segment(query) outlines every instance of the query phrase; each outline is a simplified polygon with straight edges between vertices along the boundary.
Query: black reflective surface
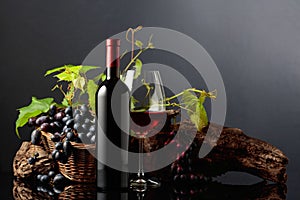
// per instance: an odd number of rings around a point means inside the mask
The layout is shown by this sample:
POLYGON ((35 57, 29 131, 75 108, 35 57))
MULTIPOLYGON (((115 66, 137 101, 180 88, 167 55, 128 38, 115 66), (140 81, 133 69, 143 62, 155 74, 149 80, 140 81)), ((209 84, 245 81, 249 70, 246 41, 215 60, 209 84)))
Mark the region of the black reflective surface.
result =
POLYGON ((215 181, 213 182, 207 182, 202 184, 187 188, 183 185, 174 186, 172 183, 164 183, 160 188, 153 190, 149 190, 144 193, 138 193, 131 191, 121 193, 117 191, 109 194, 107 193, 97 193, 94 184, 73 184, 66 186, 62 192, 51 197, 48 192, 43 191, 38 191, 36 187, 32 182, 28 182, 17 180, 10 175, 6 174, 1 174, 1 178, 7 180, 6 183, 1 182, 1 199, 80 199, 88 199, 107 200, 111 199, 116 200, 147 200, 162 199, 166 200, 189 199, 268 199, 274 199, 279 200, 287 199, 286 196, 287 189, 286 185, 281 185, 264 182, 259 182, 255 184, 245 185, 237 185, 223 184, 215 181))

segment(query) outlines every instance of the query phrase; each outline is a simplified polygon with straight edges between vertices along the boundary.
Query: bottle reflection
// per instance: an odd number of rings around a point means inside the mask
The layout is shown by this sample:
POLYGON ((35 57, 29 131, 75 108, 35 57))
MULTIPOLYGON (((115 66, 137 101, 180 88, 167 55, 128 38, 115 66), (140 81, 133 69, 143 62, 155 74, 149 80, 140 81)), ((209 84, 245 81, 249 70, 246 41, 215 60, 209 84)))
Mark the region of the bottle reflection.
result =
POLYGON ((97 192, 97 198, 95 199, 100 200, 128 200, 128 193, 126 192, 122 193, 117 191, 115 192, 109 192, 103 193, 97 192))

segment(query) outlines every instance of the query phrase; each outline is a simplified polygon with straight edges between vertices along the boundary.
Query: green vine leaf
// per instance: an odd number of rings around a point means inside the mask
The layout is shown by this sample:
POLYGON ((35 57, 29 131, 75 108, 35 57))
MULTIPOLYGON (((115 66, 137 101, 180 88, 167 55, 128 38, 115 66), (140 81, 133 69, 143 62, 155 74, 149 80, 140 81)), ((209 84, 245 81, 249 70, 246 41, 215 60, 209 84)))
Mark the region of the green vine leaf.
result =
POLYGON ((100 80, 103 81, 106 79, 106 74, 102 73, 100 74, 93 79, 95 82, 99 82, 100 80))
POLYGON ((97 66, 87 66, 83 65, 83 67, 82 65, 79 71, 79 72, 84 74, 91 70, 101 68, 97 66))
POLYGON ((89 80, 87 86, 87 91, 89 98, 89 103, 91 110, 95 112, 95 98, 98 87, 98 86, 93 80, 89 80))
POLYGON ((64 107, 68 107, 69 105, 69 103, 67 99, 65 98, 63 98, 63 102, 62 100, 61 105, 64 107))
POLYGON ((65 65, 63 66, 54 68, 54 69, 47 70, 44 76, 47 76, 54 73, 64 70, 69 67, 72 67, 74 65, 65 65))
POLYGON ((184 91, 182 95, 182 100, 183 104, 187 110, 188 116, 189 114, 190 119, 195 125, 196 126, 198 131, 201 131, 208 123, 207 113, 203 104, 205 102, 206 96, 201 94, 199 98, 195 95, 189 91, 184 91))
POLYGON ((76 89, 79 89, 83 91, 84 89, 84 87, 86 83, 85 78, 81 76, 78 76, 76 79, 72 80, 72 82, 73 84, 76 89))
POLYGON ((71 82, 77 78, 78 78, 80 69, 81 69, 81 66, 72 66, 74 67, 69 67, 65 69, 66 70, 54 76, 55 77, 59 79, 59 81, 64 81, 71 82))
POLYGON ((137 58, 135 62, 135 65, 133 67, 135 68, 135 72, 134 79, 135 79, 139 76, 140 76, 142 70, 142 66, 143 64, 141 60, 137 58))
POLYGON ((16 127, 16 133, 19 138, 20 138, 18 128, 23 127, 28 121, 31 117, 35 117, 42 113, 48 112, 50 106, 53 102, 54 99, 52 98, 37 99, 36 97, 32 97, 32 99, 30 105, 18 109, 19 111, 19 113, 18 118, 15 125, 16 127))

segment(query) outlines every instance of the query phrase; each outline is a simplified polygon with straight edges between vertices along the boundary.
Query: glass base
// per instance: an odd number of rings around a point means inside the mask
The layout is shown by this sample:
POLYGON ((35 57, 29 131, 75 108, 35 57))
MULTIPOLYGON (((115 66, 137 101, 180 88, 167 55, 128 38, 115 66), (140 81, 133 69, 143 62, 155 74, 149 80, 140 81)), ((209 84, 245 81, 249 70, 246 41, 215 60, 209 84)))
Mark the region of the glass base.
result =
POLYGON ((137 177, 137 178, 130 181, 130 187, 133 191, 138 192, 143 192, 147 190, 148 189, 161 187, 161 183, 157 180, 150 179, 146 179, 143 177, 137 177))

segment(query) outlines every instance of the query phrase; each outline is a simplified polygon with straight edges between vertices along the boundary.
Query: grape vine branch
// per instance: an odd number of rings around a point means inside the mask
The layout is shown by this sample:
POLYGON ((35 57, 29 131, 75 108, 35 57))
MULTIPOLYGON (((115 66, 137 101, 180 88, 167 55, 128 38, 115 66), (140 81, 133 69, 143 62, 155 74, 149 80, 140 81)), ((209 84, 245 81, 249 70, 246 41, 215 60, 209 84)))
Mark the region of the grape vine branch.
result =
MULTIPOLYGON (((38 99, 34 97, 29 105, 18 109, 20 111, 16 123, 16 133, 18 137, 20 137, 18 128, 22 127, 27 123, 29 118, 37 116, 48 111, 49 106, 52 104, 62 107, 73 106, 78 106, 82 104, 88 104, 92 113, 95 113, 95 94, 98 87, 98 83, 105 80, 106 76, 103 72, 93 77, 88 77, 87 74, 90 71, 99 69, 99 66, 69 65, 63 65, 65 66, 56 67, 46 71, 45 76, 53 75, 54 78, 57 78, 57 84, 52 89, 52 91, 57 89, 62 93, 64 97, 61 103, 55 103, 53 98, 38 99), (80 98, 84 96, 88 96, 87 102, 86 102, 80 98), (73 99, 78 97, 79 101, 74 104, 73 99), (67 87, 63 86, 67 83, 67 87)), ((196 126, 199 131, 208 124, 207 114, 203 104, 207 98, 216 99, 217 91, 208 92, 194 88, 189 88, 182 91, 182 92, 166 98, 165 106, 174 107, 187 110, 190 119, 196 126), (177 103, 173 101, 180 97, 182 103, 177 103)), ((141 25, 135 28, 129 28, 126 33, 126 40, 131 43, 131 58, 129 62, 125 67, 121 74, 121 79, 124 80, 127 71, 132 68, 136 71, 134 76, 135 80, 141 73, 143 64, 140 58, 141 54, 150 49, 155 49, 154 45, 152 41, 153 35, 150 36, 145 47, 142 41, 135 39, 135 34, 143 28, 141 25), (139 48, 138 52, 134 56, 134 50, 135 46, 139 48)), ((144 85, 149 91, 152 88, 146 83, 144 85)), ((137 103, 132 95, 131 104, 137 103)), ((127 50, 122 54, 121 58, 128 53, 127 50)))

